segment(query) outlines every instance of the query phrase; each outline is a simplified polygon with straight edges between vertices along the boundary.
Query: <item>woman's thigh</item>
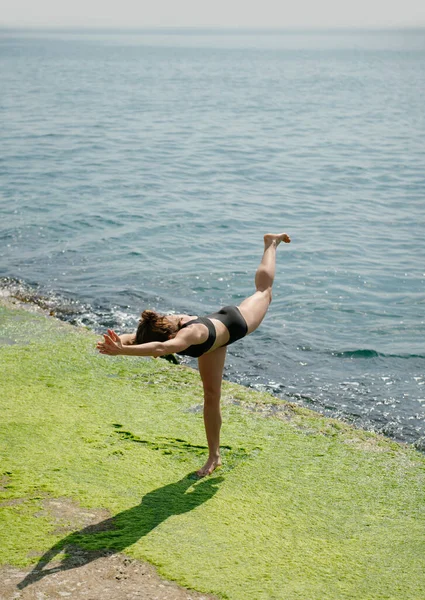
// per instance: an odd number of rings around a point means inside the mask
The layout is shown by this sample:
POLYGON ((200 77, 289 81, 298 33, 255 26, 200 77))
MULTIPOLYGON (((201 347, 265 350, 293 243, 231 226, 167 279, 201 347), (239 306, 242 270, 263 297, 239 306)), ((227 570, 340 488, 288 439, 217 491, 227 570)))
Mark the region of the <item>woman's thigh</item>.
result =
POLYGON ((271 294, 269 290, 257 291, 251 296, 245 299, 238 307, 248 326, 248 334, 252 333, 260 324, 264 318, 271 301, 271 294))
POLYGON ((223 372, 225 361, 227 347, 220 347, 212 352, 202 355, 198 360, 198 365, 200 374, 204 389, 204 393, 208 396, 216 396, 220 397, 223 372))

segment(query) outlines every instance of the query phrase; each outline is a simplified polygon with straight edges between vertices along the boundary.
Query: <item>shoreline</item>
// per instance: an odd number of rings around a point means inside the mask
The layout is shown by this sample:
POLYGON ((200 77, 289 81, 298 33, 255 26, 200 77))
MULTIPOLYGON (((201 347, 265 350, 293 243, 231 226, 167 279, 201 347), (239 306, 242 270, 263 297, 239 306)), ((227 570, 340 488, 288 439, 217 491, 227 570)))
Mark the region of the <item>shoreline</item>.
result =
MULTIPOLYGON (((337 421, 356 430, 367 432, 406 447, 413 447, 417 452, 425 453, 425 448, 419 447, 415 443, 411 443, 391 437, 383 433, 368 429, 350 422, 348 418, 334 417, 304 405, 289 400, 273 394, 271 391, 256 389, 249 385, 245 385, 229 379, 223 379, 228 383, 245 388, 255 394, 266 395, 274 398, 274 402, 269 403, 269 415, 279 413, 279 406, 282 406, 282 412, 285 412, 285 406, 292 406, 307 410, 319 417, 337 421)), ((11 309, 23 310, 33 314, 43 315, 76 330, 87 331, 99 336, 94 330, 87 326, 73 324, 55 315, 54 309, 50 309, 42 297, 39 303, 33 296, 27 300, 23 300, 9 292, 8 294, 0 295, 0 306, 11 309)), ((182 366, 189 369, 197 373, 197 369, 184 363, 182 366)))

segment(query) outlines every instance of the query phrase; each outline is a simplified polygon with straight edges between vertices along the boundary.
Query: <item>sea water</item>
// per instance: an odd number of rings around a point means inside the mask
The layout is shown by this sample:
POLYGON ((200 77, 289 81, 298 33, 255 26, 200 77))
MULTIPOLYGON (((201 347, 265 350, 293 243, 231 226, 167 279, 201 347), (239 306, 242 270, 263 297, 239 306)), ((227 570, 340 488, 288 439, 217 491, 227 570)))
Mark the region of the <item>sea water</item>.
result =
POLYGON ((133 329, 143 308, 204 315, 226 304, 236 304, 253 292, 254 273, 262 255, 262 235, 269 231, 290 233, 293 243, 279 246, 273 301, 265 321, 253 335, 229 347, 225 377, 424 448, 425 444, 425 31, 308 32, 166 31, 4 31, 0 32, 0 270, 2 295, 16 294, 42 303, 62 318, 102 331, 108 326, 124 332, 133 329))

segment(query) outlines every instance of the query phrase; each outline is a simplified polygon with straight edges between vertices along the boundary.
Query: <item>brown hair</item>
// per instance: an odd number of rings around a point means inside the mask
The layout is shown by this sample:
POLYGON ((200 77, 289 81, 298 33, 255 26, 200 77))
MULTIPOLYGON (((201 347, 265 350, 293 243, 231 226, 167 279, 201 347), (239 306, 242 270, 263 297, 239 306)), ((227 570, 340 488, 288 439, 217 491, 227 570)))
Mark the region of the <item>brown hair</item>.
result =
POLYGON ((156 341, 162 342, 168 340, 170 336, 176 333, 178 329, 174 324, 170 323, 166 317, 151 310, 144 310, 141 316, 136 334, 135 344, 141 344, 156 341))

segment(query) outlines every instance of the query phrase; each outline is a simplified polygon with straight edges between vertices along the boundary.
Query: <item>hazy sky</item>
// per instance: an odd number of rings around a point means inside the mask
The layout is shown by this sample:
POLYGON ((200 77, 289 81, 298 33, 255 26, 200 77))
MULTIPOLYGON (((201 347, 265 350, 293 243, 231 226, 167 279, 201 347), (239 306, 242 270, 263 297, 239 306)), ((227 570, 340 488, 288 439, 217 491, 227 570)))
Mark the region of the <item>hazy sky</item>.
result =
POLYGON ((183 26, 272 27, 288 28, 295 27, 368 27, 425 26, 425 0, 237 0, 32 0, 1 0, 0 25, 19 26, 97 26, 120 27, 183 26))

